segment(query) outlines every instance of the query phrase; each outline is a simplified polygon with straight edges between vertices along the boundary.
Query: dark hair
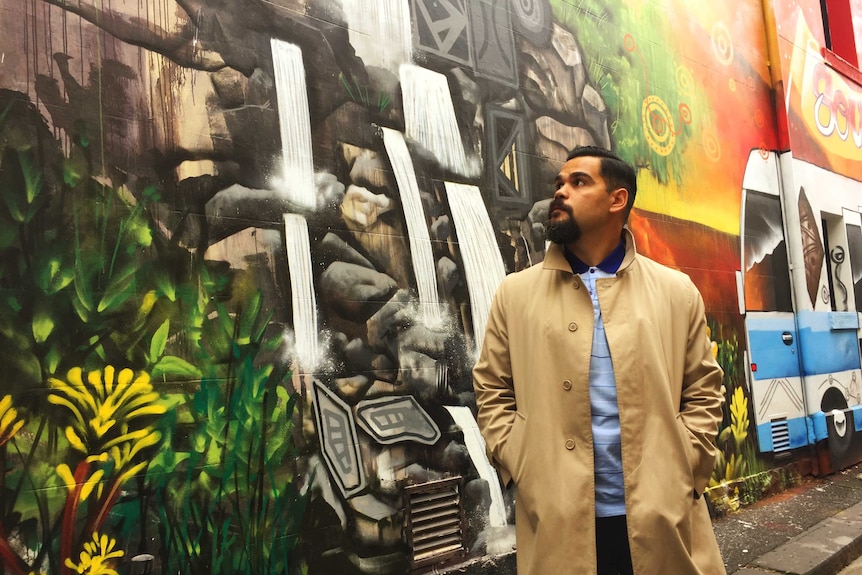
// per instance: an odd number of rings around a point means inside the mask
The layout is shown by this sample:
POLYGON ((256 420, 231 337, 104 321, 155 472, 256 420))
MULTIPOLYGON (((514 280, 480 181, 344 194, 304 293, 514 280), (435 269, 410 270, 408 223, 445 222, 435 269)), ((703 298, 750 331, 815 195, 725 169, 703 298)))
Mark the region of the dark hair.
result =
POLYGON ((611 151, 597 146, 577 146, 568 153, 567 161, 579 157, 600 157, 600 174, 605 181, 609 191, 624 187, 628 192, 628 200, 625 211, 626 220, 633 206, 637 192, 637 184, 636 173, 633 167, 611 151))

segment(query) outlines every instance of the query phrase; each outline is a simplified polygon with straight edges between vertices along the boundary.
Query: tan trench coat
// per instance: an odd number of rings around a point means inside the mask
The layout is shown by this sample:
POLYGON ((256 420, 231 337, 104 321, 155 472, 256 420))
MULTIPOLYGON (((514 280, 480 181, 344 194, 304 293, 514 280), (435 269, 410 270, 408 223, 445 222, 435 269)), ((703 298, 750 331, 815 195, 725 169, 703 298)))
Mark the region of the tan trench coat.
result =
MULTIPOLYGON (((506 277, 495 295, 480 357, 474 369, 479 424, 491 457, 505 483, 516 482, 516 530, 518 575, 596 574, 593 459, 588 376, 594 315, 589 295, 580 278, 572 272, 560 246, 551 245, 543 263, 506 277)), ((722 415, 721 370, 712 356, 701 295, 687 276, 636 254, 632 235, 626 229, 627 253, 615 278, 598 279, 597 289, 617 382, 628 528, 635 575, 723 575, 725 571, 702 494, 708 483, 716 455, 714 441, 722 415)))

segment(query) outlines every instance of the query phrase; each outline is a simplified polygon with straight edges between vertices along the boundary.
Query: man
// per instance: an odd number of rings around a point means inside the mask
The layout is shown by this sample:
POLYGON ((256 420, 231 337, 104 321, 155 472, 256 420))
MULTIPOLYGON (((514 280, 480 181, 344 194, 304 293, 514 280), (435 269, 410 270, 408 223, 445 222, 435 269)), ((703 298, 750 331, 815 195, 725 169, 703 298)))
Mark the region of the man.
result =
POLYGON ((722 417, 721 370, 711 353, 702 298, 688 276, 638 255, 626 223, 636 195, 636 171, 611 152, 600 148, 583 147, 573 150, 557 177, 545 232, 550 243, 543 263, 504 278, 494 298, 481 353, 473 372, 478 408, 478 421, 492 459, 506 484, 513 480, 517 488, 516 507, 517 570, 519 575, 593 574, 682 575, 724 575, 725 571, 702 493, 707 486, 716 455, 714 440, 722 417))

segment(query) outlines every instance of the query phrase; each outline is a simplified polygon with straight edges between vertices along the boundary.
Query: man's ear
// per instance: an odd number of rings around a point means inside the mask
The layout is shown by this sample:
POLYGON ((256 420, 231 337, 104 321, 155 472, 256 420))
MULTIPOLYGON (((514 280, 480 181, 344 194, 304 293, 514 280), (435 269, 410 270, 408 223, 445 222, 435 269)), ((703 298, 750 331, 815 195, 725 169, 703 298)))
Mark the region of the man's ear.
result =
POLYGON ((622 187, 610 192, 612 202, 610 210, 613 213, 624 211, 628 202, 628 196, 629 194, 627 189, 622 187))

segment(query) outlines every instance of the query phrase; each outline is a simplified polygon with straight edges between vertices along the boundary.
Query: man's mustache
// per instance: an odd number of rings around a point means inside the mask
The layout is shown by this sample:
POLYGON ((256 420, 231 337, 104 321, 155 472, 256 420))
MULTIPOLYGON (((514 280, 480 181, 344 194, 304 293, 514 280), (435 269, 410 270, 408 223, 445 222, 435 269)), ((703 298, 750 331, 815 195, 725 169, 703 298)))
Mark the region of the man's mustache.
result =
POLYGON ((562 200, 553 199, 549 207, 548 214, 557 209, 564 211, 569 215, 573 217, 573 212, 570 206, 566 205, 562 200))

